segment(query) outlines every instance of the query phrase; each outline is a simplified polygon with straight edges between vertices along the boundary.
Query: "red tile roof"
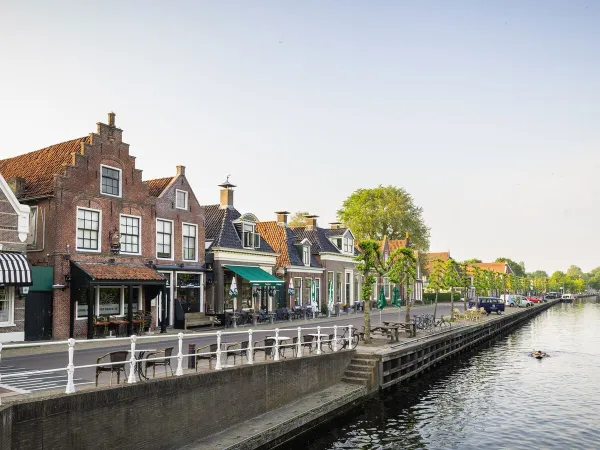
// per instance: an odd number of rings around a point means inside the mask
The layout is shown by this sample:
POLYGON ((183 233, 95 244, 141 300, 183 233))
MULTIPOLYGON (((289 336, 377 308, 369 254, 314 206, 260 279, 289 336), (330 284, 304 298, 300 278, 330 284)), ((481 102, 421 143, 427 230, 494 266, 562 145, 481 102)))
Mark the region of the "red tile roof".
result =
POLYGON ((512 271, 506 262, 495 262, 491 263, 470 263, 467 270, 471 271, 473 266, 477 266, 482 269, 487 270, 498 273, 511 273, 512 271))
POLYGON ((82 143, 89 143, 90 137, 86 136, 50 146, 39 150, 21 155, 11 158, 0 160, 0 172, 5 179, 9 179, 15 177, 19 177, 25 179, 25 187, 23 196, 20 198, 27 198, 51 195, 54 191, 54 176, 57 174, 64 174, 64 166, 73 164, 73 153, 77 153, 82 154, 82 143))
POLYGON ((166 178, 153 179, 145 181, 148 185, 150 191, 150 195, 155 197, 159 197, 160 195, 173 179, 173 177, 164 177, 166 178))
POLYGON ((443 261, 448 261, 450 258, 450 252, 430 252, 425 254, 427 259, 426 264, 424 270, 426 274, 430 274, 432 267, 432 262, 437 259, 439 259, 443 261))
POLYGON ((401 248, 406 248, 407 246, 407 241, 406 239, 404 240, 388 240, 390 253, 391 254, 395 251, 401 248))
POLYGON ((165 278, 152 268, 145 266, 134 266, 111 264, 103 263, 105 264, 77 263, 83 270, 96 280, 130 280, 153 281, 161 281, 165 278))
POLYGON ((292 265, 290 259, 286 237, 285 228, 274 221, 269 221, 267 222, 260 222, 256 224, 256 230, 260 235, 269 245, 279 255, 276 260, 276 267, 284 267, 292 265))

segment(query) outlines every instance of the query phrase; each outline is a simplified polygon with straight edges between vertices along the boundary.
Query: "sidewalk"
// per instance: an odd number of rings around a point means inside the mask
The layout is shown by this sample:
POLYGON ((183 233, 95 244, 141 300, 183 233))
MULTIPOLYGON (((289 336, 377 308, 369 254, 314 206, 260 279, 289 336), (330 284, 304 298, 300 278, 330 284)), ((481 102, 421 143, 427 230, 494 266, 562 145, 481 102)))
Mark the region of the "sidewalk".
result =
MULTIPOLYGON (((235 328, 209 327, 193 330, 184 330, 168 328, 166 333, 161 334, 157 331, 143 334, 144 338, 137 340, 136 345, 149 343, 172 342, 176 341, 178 333, 184 333, 184 340, 188 334, 198 338, 221 331, 225 334, 246 332, 251 329, 255 331, 273 330, 277 328, 281 329, 312 328, 325 324, 338 325, 347 325, 352 322, 353 326, 362 326, 363 312, 346 314, 336 317, 324 317, 304 320, 282 321, 273 323, 259 324, 255 326, 246 325, 235 328), (355 322, 360 321, 360 325, 355 322)), ((52 343, 61 341, 39 341, 37 342, 15 342, 3 343, 3 348, 1 354, 2 358, 58 353, 67 352, 67 343, 52 345, 52 343), (19 345, 27 344, 27 347, 15 348, 5 348, 12 344, 19 345)), ((92 349, 120 347, 130 344, 129 338, 103 338, 89 340, 81 339, 75 344, 75 349, 92 349)), ((388 307, 382 313, 382 317, 396 319, 399 314, 398 309, 388 307)), ((411 306, 411 313, 418 313, 424 310, 431 309, 433 305, 411 306)), ((379 319, 379 310, 371 310, 371 323, 379 319)), ((447 303, 440 303, 437 308, 444 307, 447 303)), ((401 316, 406 312, 403 307, 400 311, 401 316)), ((188 335, 188 339, 193 337, 188 335)))

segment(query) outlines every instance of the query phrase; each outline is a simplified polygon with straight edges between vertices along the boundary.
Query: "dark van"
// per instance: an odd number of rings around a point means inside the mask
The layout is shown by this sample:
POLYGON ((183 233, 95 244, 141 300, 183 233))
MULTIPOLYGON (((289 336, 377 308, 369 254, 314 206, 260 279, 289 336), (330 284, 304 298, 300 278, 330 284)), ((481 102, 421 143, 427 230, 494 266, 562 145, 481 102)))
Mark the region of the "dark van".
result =
MULTIPOLYGON (((479 307, 484 309, 488 315, 495 311, 498 315, 505 311, 505 306, 504 302, 501 298, 493 297, 479 297, 479 307)), ((475 302, 470 300, 469 304, 469 308, 475 307, 475 302)))

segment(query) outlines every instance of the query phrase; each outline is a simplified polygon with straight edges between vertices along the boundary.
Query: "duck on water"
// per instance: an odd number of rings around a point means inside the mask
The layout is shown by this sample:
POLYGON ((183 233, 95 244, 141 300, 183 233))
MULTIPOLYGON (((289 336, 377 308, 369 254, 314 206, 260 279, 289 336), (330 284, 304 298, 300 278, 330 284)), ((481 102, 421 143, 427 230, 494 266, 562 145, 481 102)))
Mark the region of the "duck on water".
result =
POLYGON ((540 350, 533 350, 530 354, 529 356, 535 357, 537 359, 541 359, 550 355, 540 350))

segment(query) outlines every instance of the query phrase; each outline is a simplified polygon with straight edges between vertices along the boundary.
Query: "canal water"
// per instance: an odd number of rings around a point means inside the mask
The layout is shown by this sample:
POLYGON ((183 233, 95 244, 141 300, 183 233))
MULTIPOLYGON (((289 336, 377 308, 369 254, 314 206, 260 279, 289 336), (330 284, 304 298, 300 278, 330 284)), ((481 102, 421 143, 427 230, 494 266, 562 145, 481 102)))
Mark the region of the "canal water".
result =
POLYGON ((542 313, 510 334, 438 368, 401 388, 383 393, 352 411, 285 444, 285 448, 323 449, 600 449, 600 304, 594 302, 557 305, 542 313), (527 355, 534 349, 542 349, 551 356, 539 361, 527 355))

